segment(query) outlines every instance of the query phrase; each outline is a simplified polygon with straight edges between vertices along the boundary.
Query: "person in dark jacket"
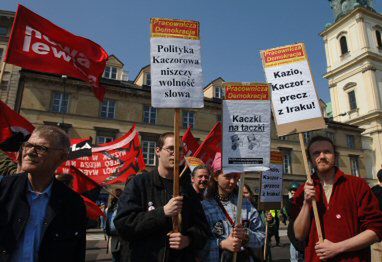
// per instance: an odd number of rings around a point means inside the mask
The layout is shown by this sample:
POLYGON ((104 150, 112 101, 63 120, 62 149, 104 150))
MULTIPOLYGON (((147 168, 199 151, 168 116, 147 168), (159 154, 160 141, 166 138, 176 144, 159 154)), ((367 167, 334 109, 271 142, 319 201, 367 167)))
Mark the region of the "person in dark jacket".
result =
POLYGON ((380 210, 382 210, 382 169, 380 169, 377 173, 377 177, 379 182, 378 184, 372 187, 372 189, 371 189, 373 193, 377 198, 379 202, 380 210))
POLYGON ((192 187, 189 179, 181 179, 181 196, 173 197, 174 140, 174 133, 165 133, 160 136, 156 150, 159 164, 152 172, 145 172, 141 175, 137 175, 126 187, 119 200, 117 216, 113 221, 121 237, 128 240, 129 248, 129 253, 121 260, 126 261, 180 261, 184 262, 189 261, 195 261, 197 250, 202 249, 207 238, 208 229, 201 205, 192 187), (171 218, 179 215, 181 213, 181 228, 180 233, 176 233, 172 232, 172 223, 171 218))
POLYGON ((83 201, 79 195, 54 178, 54 171, 67 157, 70 144, 69 138, 61 129, 51 126, 42 126, 35 129, 28 141, 23 144, 21 168, 25 173, 13 176, 5 176, 0 183, 0 262, 15 261, 37 261, 44 262, 85 261, 86 231, 86 211, 83 201))

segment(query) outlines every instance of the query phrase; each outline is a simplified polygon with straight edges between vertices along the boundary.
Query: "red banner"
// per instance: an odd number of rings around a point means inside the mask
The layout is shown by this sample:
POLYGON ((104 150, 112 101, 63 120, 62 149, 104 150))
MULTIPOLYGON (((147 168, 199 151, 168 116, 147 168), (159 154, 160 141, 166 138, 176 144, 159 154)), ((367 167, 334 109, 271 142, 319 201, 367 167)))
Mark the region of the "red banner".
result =
POLYGON ((215 155, 217 152, 221 152, 222 136, 222 127, 220 122, 218 122, 213 128, 199 147, 193 156, 198 158, 202 160, 204 163, 209 165, 213 162, 215 155))
POLYGON ((23 6, 19 5, 14 21, 7 52, 5 62, 19 66, 26 69, 56 74, 67 75, 90 83, 97 98, 102 101, 105 91, 104 87, 100 86, 99 81, 104 71, 108 54, 102 47, 88 39, 75 35, 57 26, 48 20, 29 10, 23 6))
POLYGON ((26 141, 34 129, 34 126, 30 122, 7 106, 7 105, 0 100, 0 148, 4 151, 13 152, 17 152, 20 147, 22 142, 26 141))
POLYGON ((70 165, 78 169, 87 176, 96 182, 101 185, 120 183, 125 183, 127 179, 131 174, 135 174, 140 170, 145 170, 145 164, 143 158, 142 151, 140 147, 140 141, 135 124, 128 133, 122 137, 112 142, 100 145, 99 147, 92 147, 92 156, 81 157, 77 159, 66 161, 62 166, 58 168, 57 173, 70 173, 70 165))

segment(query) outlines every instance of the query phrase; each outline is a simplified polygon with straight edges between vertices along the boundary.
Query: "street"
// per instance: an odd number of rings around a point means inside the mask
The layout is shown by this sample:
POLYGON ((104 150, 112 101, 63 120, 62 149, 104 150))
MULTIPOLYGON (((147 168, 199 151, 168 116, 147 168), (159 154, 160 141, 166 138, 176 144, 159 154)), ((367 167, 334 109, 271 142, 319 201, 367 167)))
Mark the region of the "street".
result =
MULTIPOLYGON (((110 253, 106 253, 107 249, 107 242, 104 234, 102 230, 98 229, 91 229, 87 231, 87 244, 86 257, 86 261, 112 261, 111 255, 110 253)), ((274 245, 275 243, 273 238, 273 240, 271 249, 273 261, 289 261, 289 247, 290 243, 286 235, 286 229, 280 229, 281 246, 279 247, 274 245)))

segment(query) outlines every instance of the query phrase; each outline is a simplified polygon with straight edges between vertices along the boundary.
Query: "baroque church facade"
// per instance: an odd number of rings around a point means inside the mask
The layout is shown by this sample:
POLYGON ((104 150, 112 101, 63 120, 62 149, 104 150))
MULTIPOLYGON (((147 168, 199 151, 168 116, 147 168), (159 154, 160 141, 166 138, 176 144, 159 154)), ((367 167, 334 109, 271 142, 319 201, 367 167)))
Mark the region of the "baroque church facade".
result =
POLYGON ((365 130, 362 134, 362 145, 365 155, 365 164, 367 176, 375 179, 378 171, 382 166, 382 96, 382 16, 373 9, 371 0, 331 0, 330 4, 334 14, 335 22, 326 26, 325 30, 320 34, 324 41, 327 64, 327 71, 324 76, 328 81, 334 121, 358 126, 365 130))

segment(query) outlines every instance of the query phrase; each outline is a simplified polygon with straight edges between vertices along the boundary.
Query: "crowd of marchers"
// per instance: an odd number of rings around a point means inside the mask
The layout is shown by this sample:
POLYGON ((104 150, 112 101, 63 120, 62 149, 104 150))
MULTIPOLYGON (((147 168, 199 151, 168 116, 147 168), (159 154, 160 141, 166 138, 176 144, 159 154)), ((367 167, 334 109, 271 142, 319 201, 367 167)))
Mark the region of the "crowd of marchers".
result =
MULTIPOLYGON (((107 234, 112 236, 113 261, 234 261, 254 261, 271 260, 271 252, 264 258, 265 228, 267 223, 268 238, 274 235, 279 244, 278 227, 282 213, 289 218, 288 235, 291 241, 290 252, 290 261, 372 261, 381 261, 382 219, 382 171, 378 172, 380 184, 371 189, 363 179, 345 174, 335 165, 337 156, 335 145, 329 138, 318 136, 311 139, 307 148, 307 154, 314 170, 312 181, 299 186, 291 184, 289 198, 283 209, 260 212, 256 209, 257 204, 251 189, 247 185, 243 190, 241 217, 237 222, 239 192, 238 183, 241 173, 223 173, 220 153, 217 153, 211 166, 201 165, 180 177, 180 196, 174 196, 173 184, 175 157, 174 133, 164 133, 159 138, 156 150, 158 165, 152 171, 133 176, 127 182, 123 191, 116 192, 108 208, 104 228, 107 234), (319 240, 316 219, 313 213, 313 202, 317 202, 317 211, 324 240, 319 240), (179 221, 179 230, 173 230, 173 220, 179 221)), ((14 172, 11 162, 1 153, 0 167, 0 262, 35 261, 85 261, 87 217, 83 199, 67 185, 55 177, 55 171, 68 157, 70 141, 66 133, 57 127, 42 126, 35 129, 29 139, 21 145, 19 161, 14 172)))

